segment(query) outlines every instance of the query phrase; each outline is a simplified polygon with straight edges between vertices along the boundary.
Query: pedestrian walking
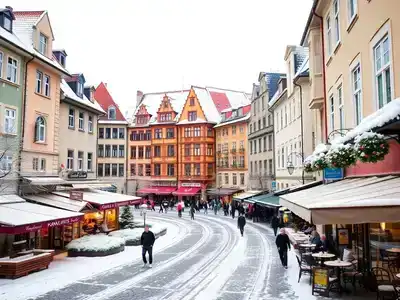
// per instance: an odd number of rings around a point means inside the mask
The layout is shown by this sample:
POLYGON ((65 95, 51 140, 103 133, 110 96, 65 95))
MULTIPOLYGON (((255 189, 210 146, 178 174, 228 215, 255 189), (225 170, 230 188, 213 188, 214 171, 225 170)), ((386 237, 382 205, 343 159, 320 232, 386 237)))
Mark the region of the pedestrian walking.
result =
POLYGON ((180 217, 181 219, 182 215, 182 204, 180 201, 177 206, 178 213, 178 217, 180 217))
POLYGON ((144 265, 145 268, 147 264, 146 253, 147 252, 149 256, 149 266, 151 269, 152 265, 153 259, 152 253, 153 251, 153 247, 155 240, 155 236, 153 232, 149 230, 149 226, 147 225, 146 224, 145 229, 145 230, 142 234, 141 238, 142 252, 142 257, 144 265))
POLYGON ((190 209, 190 212, 191 220, 194 220, 195 208, 195 207, 193 204, 190 209))
POLYGON ((160 203, 159 213, 162 213, 160 212, 164 213, 163 205, 164 204, 160 203))
POLYGON ((232 199, 231 209, 232 215, 233 220, 235 218, 235 214, 236 208, 235 203, 232 199))
POLYGON ((167 213, 168 208, 169 204, 167 200, 164 200, 164 202, 162 204, 164 208, 165 213, 167 213))
POLYGON ((155 204, 154 199, 151 203, 151 210, 155 211, 155 204))
POLYGON ((213 208, 215 216, 216 214, 217 216, 218 210, 218 204, 215 204, 213 208))
POLYGON ((246 224, 246 220, 244 216, 245 215, 240 214, 242 215, 239 215, 238 220, 238 227, 240 231, 242 237, 243 237, 244 231, 244 227, 246 224))
POLYGON ((278 250, 281 262, 284 268, 287 269, 287 251, 291 249, 290 242, 289 238, 284 228, 282 228, 281 230, 280 228, 280 233, 277 237, 276 239, 276 243, 278 250))
POLYGON ((208 214, 208 204, 206 200, 203 205, 204 210, 204 214, 208 214))
POLYGON ((271 222, 271 226, 273 229, 275 237, 277 235, 277 231, 280 224, 280 221, 278 217, 276 216, 278 215, 274 215, 272 218, 271 222))

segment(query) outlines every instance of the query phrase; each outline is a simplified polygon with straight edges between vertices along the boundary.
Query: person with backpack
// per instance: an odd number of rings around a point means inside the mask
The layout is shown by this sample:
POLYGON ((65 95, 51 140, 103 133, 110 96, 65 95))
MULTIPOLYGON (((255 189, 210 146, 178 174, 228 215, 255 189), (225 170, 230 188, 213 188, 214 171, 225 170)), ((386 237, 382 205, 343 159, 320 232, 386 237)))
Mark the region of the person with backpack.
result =
POLYGON ((244 228, 246 224, 246 220, 243 214, 240 214, 238 218, 238 227, 240 231, 242 238, 244 233, 244 228))

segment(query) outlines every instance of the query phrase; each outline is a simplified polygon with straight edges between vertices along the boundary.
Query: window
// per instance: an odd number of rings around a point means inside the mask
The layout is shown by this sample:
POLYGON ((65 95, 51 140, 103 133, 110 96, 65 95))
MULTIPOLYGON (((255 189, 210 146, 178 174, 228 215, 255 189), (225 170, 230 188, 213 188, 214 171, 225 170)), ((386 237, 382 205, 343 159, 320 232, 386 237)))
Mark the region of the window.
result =
POLYGON ((132 159, 136 159, 136 146, 131 146, 130 149, 130 158, 132 159))
POLYGON ((285 117, 285 126, 287 126, 288 122, 288 121, 287 106, 284 107, 285 117))
POLYGON ((258 146, 259 151, 257 152, 262 152, 262 140, 260 137, 258 141, 259 143, 259 148, 258 146))
POLYGON ((188 121, 196 121, 197 119, 197 112, 195 111, 191 111, 189 112, 188 113, 188 121))
POLYGON ((278 164, 277 163, 279 169, 280 167, 280 152, 278 149, 277 154, 277 162, 278 164))
POLYGON ((0 78, 1 78, 3 74, 2 75, 3 65, 3 59, 4 55, 1 51, 0 54, 0 78))
POLYGON ((361 107, 362 103, 361 82, 361 68, 359 63, 352 71, 352 86, 353 102, 355 117, 355 125, 357 125, 361 122, 362 116, 362 109, 361 107))
POLYGON ((41 33, 40 32, 39 43, 39 49, 38 49, 40 53, 46 56, 47 56, 47 50, 48 38, 44 35, 41 33))
POLYGON ((267 122, 268 126, 271 126, 271 115, 268 115, 267 122))
POLYGON ((191 128, 185 128, 184 131, 184 137, 190 137, 191 135, 191 128))
POLYGON ((200 137, 201 135, 201 131, 200 127, 195 127, 194 130, 194 137, 200 137))
POLYGON ((244 168, 245 160, 244 156, 240 156, 239 159, 239 167, 244 168))
POLYGON ((207 166, 207 175, 211 176, 214 175, 214 170, 213 163, 208 163, 207 166))
POLYGON ((207 135, 208 137, 212 137, 213 135, 213 128, 209 127, 208 129, 207 127, 207 135))
POLYGON ((167 170, 167 174, 168 176, 172 176, 176 175, 174 173, 174 164, 168 164, 167 170))
POLYGON ((267 175, 267 160, 264 160, 263 165, 264 163, 264 174, 267 175))
POLYGON ((41 172, 45 172, 46 170, 46 159, 42 158, 40 161, 40 170, 41 172))
POLYGON ((199 156, 201 155, 200 144, 195 144, 194 147, 194 154, 195 156, 199 156))
POLYGON ((236 135, 236 126, 232 126, 232 135, 236 135))
POLYGON ((184 151, 184 155, 186 156, 190 156, 190 151, 191 153, 190 149, 190 145, 186 144, 185 144, 184 151))
POLYGON ((45 142, 46 134, 46 126, 44 117, 40 116, 36 119, 35 126, 35 142, 45 142))
POLYGON ((116 108, 114 106, 110 106, 108 109, 108 119, 115 120, 116 118, 116 108))
POLYGON ((118 176, 118 164, 112 164, 111 167, 111 176, 116 177, 114 176, 118 176))
POLYGON ((263 128, 267 127, 266 118, 267 117, 263 117, 263 128))
POLYGON ((264 152, 268 151, 267 150, 267 137, 265 136, 264 135, 263 140, 264 152))
MULTIPOLYGON (((75 123, 74 114, 75 113, 74 109, 70 108, 69 110, 69 114, 68 127, 70 128, 74 128, 75 123)), ((104 136, 104 129, 102 128, 100 129, 99 130, 99 138, 103 138, 104 136)))
POLYGON ((240 185, 243 186, 245 185, 245 174, 244 173, 240 173, 240 185))
POLYGON ((123 177, 124 175, 125 167, 124 169, 124 164, 118 164, 118 175, 119 177, 123 177))
POLYGON ((8 134, 16 134, 17 130, 16 121, 16 111, 15 109, 5 108, 4 115, 4 132, 8 134))
POLYGON ((375 87, 377 95, 378 103, 378 107, 381 108, 392 100, 392 91, 391 68, 391 59, 390 42, 389 37, 387 34, 374 48, 374 54, 375 76, 375 87))
POLYGON ((194 175, 196 176, 200 176, 201 174, 201 168, 200 164, 196 163, 195 165, 194 163, 194 175))
POLYGON ((273 173, 273 163, 272 159, 269 159, 268 162, 269 168, 268 166, 269 171, 269 175, 272 175, 273 173))
POLYGON ((105 164, 104 167, 104 176, 105 176, 109 177, 111 174, 111 168, 110 164, 105 164))
POLYGON ((261 120, 258 120, 258 130, 261 130, 261 120))
POLYGON ((138 167, 138 176, 143 176, 143 164, 139 164, 138 167))
POLYGON ((284 160, 285 156, 285 152, 284 148, 282 148, 281 157, 282 161, 281 162, 281 167, 284 168, 285 168, 285 164, 284 160))
POLYGON ((271 151, 272 151, 273 145, 272 137, 273 137, 272 135, 268 135, 268 150, 271 151))
POLYGON ((335 111, 334 102, 334 97, 332 93, 329 98, 330 112, 330 122, 331 130, 332 132, 335 128, 334 125, 335 127, 334 118, 334 109, 335 111))
POLYGON ((250 173, 253 174, 253 162, 250 162, 250 173))
POLYGON ((339 86, 337 90, 338 97, 338 101, 339 117, 339 127, 341 130, 344 129, 344 107, 342 95, 342 86, 339 86))
POLYGON ((83 131, 84 129, 84 114, 83 112, 79 112, 79 121, 78 119, 79 126, 79 130, 83 131))
POLYGON ((111 157, 111 145, 105 145, 105 157, 111 157))
POLYGON ((253 129, 252 128, 252 124, 250 124, 250 133, 252 133, 253 129))
POLYGON ((174 149, 174 145, 168 145, 167 152, 168 156, 171 157, 175 156, 174 149))
POLYGON ((229 174, 227 173, 223 174, 226 176, 224 176, 225 178, 225 184, 229 184, 229 174))
POLYGON ((151 157, 151 146, 146 146, 145 149, 145 157, 146 159, 150 159, 151 157))
POLYGON ((212 156, 213 154, 213 145, 211 144, 207 144, 207 154, 206 152, 207 156, 212 156))
POLYGON ((155 135, 154 133, 155 139, 162 139, 162 129, 155 129, 155 135))
POLYGON ((136 164, 130 164, 130 176, 136 176, 136 164))
POLYGON ((105 131, 105 138, 107 139, 111 139, 111 128, 106 128, 105 131))
POLYGON ((32 167, 34 171, 38 171, 39 159, 37 158, 33 158, 32 165, 32 167))
POLYGON ((93 116, 89 115, 88 120, 88 131, 89 133, 93 133, 93 116))
POLYGON ((167 133, 167 138, 170 139, 174 138, 174 128, 167 128, 166 135, 167 133))
POLYGON ((116 145, 112 145, 112 157, 118 157, 118 146, 116 145))
POLYGON ((337 45, 340 41, 340 25, 339 8, 339 0, 335 0, 333 4, 334 21, 335 35, 335 44, 337 45))
POLYGON ((104 157, 104 145, 98 145, 98 157, 104 157))
POLYGON ((326 18, 326 25, 327 33, 326 31, 327 47, 328 55, 330 56, 332 53, 332 28, 330 13, 328 13, 328 16, 326 18))
POLYGON ((82 82, 78 81, 77 84, 77 95, 80 97, 82 97, 83 93, 83 86, 82 82))
POLYGON ((233 173, 232 177, 233 181, 232 179, 233 182, 232 183, 235 187, 237 184, 237 174, 235 173, 233 173))
POLYGON ((118 137, 118 128, 112 128, 112 137, 113 139, 117 139, 118 137))
POLYGON ((357 0, 347 0, 348 2, 348 15, 349 25, 352 22, 355 17, 357 13, 357 0))
POLYGON ((46 75, 44 75, 44 95, 48 97, 50 97, 50 76, 46 75))
POLYGON ((11 32, 12 27, 12 23, 11 19, 7 16, 3 14, 3 25, 5 29, 11 32))
POLYGON ((81 171, 83 170, 83 163, 84 153, 82 151, 78 151, 78 170, 81 171))
POLYGON ((8 80, 14 83, 17 83, 18 65, 18 61, 15 59, 11 57, 8 57, 7 71, 6 78, 8 80))
POLYGON ((125 157, 125 152, 124 145, 119 145, 119 151, 118 156, 121 157, 125 157))
POLYGON ((118 135, 119 139, 125 139, 125 128, 119 128, 118 131, 118 135))
POLYGON ((104 128, 99 128, 98 131, 98 135, 99 139, 103 139, 104 137, 104 128))
POLYGON ((102 164, 98 164, 97 167, 97 176, 99 177, 103 177, 104 175, 104 165, 102 164))
POLYGON ((154 149, 154 157, 161 157, 161 147, 159 146, 155 146, 154 149))
POLYGON ((0 170, 3 172, 0 172, 0 175, 3 176, 7 175, 12 169, 13 160, 12 156, 6 155, 4 153, 4 157, 2 154, 2 158, 0 162, 0 170))
POLYGON ((185 164, 185 176, 191 176, 191 165, 189 164, 185 164))
POLYGON ((149 164, 145 164, 145 176, 151 176, 151 165, 149 164))
POLYGON ((284 128, 283 127, 283 113, 281 109, 280 116, 280 121, 281 125, 280 123, 280 129, 284 128))
POLYGON ((43 73, 37 70, 36 73, 36 87, 35 92, 40 94, 41 92, 42 94, 42 85, 43 77, 43 73))
POLYGON ((87 153, 87 171, 92 171, 93 167, 93 154, 91 153, 87 153))
POLYGON ((74 166, 74 151, 72 150, 68 150, 67 153, 67 169, 69 170, 73 170, 74 166))
POLYGON ((196 98, 192 97, 190 99, 190 104, 188 105, 192 106, 195 106, 195 99, 196 98))

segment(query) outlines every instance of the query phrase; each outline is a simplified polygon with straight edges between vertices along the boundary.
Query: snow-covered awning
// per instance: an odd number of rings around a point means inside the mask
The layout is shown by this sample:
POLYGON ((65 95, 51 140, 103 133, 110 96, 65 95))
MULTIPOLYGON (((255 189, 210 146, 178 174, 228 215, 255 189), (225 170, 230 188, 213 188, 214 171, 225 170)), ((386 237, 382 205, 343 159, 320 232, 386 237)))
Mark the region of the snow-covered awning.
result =
POLYGON ((40 194, 24 195, 24 198, 31 201, 42 204, 71 211, 78 212, 79 212, 85 208, 88 204, 88 202, 84 201, 76 200, 72 200, 68 198, 48 193, 44 194, 40 194))
POLYGON ((173 191, 173 195, 178 196, 193 196, 197 194, 201 189, 200 187, 183 187, 183 186, 179 188, 174 192, 173 191))
POLYGON ((307 221, 316 224, 351 224, 366 223, 389 222, 400 222, 400 178, 396 176, 387 176, 385 177, 370 177, 347 179, 329 184, 314 187, 296 192, 286 194, 280 196, 280 205, 284 206, 307 221))
POLYGON ((23 179, 28 182, 30 183, 28 184, 39 186, 54 185, 58 185, 65 184, 66 182, 66 181, 59 177, 51 176, 47 176, 43 177, 24 177, 23 179))
POLYGON ((251 191, 247 191, 234 196, 233 198, 236 200, 243 200, 247 198, 253 197, 262 193, 264 191, 253 190, 249 190, 251 191))
POLYGON ((32 232, 47 228, 74 223, 80 221, 83 217, 83 213, 73 212, 69 211, 27 202, 23 199, 15 195, 2 195, 0 198, 0 233, 17 234, 27 232, 32 232))

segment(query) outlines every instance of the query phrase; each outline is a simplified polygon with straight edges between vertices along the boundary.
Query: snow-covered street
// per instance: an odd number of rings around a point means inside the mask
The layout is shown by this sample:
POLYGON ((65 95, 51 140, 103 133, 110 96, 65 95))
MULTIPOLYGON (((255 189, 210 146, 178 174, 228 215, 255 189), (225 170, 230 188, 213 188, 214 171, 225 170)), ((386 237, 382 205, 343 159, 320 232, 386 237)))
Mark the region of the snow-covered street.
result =
POLYGON ((0 300, 28 300, 54 300, 58 299, 69 300, 90 300, 113 299, 117 300, 146 299, 230 299, 318 299, 311 295, 311 288, 308 284, 308 277, 304 276, 301 282, 297 284, 298 268, 293 251, 289 254, 289 269, 285 270, 281 265, 275 245, 272 230, 266 226, 250 222, 246 225, 244 237, 240 236, 236 223, 231 217, 197 214, 193 222, 185 211, 182 220, 178 218, 176 212, 161 214, 148 212, 149 222, 165 225, 168 229, 168 233, 156 240, 154 252, 154 265, 152 269, 142 269, 141 252, 140 247, 127 247, 124 252, 102 258, 66 258, 59 262, 54 262, 49 269, 13 281, 0 280, 0 300))

